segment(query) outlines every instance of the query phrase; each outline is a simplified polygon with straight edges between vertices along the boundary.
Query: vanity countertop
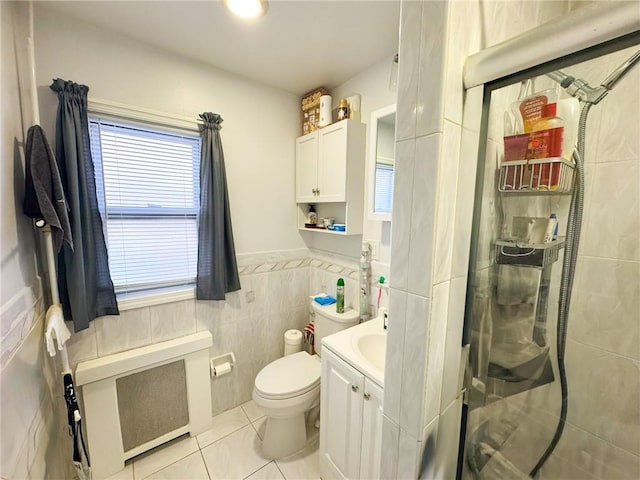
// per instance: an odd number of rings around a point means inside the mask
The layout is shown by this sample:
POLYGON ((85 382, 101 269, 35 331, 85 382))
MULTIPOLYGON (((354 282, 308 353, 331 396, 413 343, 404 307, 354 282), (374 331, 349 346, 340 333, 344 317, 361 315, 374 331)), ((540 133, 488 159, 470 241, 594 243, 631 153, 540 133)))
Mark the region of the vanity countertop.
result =
POLYGON ((322 342, 322 349, 327 348, 372 380, 381 387, 384 387, 384 368, 386 345, 386 331, 383 327, 383 319, 381 316, 325 337, 322 342))

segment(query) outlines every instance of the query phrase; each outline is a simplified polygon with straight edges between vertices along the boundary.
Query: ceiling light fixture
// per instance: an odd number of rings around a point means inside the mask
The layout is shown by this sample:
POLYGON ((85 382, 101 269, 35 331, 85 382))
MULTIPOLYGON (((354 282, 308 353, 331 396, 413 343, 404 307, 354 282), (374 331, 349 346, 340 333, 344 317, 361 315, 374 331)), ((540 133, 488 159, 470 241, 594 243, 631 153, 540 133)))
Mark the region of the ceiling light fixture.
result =
POLYGON ((249 19, 263 16, 267 9, 267 4, 266 0, 224 0, 227 7, 231 12, 240 17, 249 19))

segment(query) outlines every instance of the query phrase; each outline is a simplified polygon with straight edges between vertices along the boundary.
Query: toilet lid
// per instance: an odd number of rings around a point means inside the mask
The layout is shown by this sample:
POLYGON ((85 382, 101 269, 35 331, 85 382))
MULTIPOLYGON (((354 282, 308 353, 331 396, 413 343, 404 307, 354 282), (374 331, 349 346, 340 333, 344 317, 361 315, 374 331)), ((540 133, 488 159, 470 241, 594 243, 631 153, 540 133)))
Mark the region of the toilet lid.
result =
POLYGON ((319 385, 321 373, 321 363, 314 357, 303 351, 280 358, 270 363, 261 370, 256 377, 255 382, 255 387, 261 396, 268 398, 288 398, 306 393, 319 385))

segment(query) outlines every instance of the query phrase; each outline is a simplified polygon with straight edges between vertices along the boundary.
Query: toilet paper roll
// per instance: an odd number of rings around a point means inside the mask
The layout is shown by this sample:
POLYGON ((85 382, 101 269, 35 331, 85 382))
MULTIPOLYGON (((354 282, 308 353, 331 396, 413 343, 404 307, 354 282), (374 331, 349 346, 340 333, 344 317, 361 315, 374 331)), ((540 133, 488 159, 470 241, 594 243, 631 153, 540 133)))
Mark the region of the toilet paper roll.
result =
POLYGON ((231 364, 228 362, 224 362, 214 367, 214 375, 215 377, 219 377, 230 373, 232 369, 231 364))
POLYGON ((303 336, 301 330, 292 329, 286 331, 284 335, 284 356, 296 353, 302 350, 302 346, 303 336))
POLYGON ((332 123, 332 97, 329 95, 324 95, 320 97, 320 116, 318 124, 321 128, 332 123))

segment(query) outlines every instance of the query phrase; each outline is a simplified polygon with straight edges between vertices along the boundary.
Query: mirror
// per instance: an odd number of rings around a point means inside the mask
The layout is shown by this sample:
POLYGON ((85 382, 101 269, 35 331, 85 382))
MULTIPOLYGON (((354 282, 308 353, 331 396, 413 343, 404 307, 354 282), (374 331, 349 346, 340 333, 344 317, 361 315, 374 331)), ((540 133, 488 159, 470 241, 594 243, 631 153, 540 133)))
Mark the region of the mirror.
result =
POLYGON ((372 220, 391 221, 391 216, 393 200, 393 188, 395 153, 395 129, 396 105, 394 104, 371 112, 369 148, 369 215, 372 220))

